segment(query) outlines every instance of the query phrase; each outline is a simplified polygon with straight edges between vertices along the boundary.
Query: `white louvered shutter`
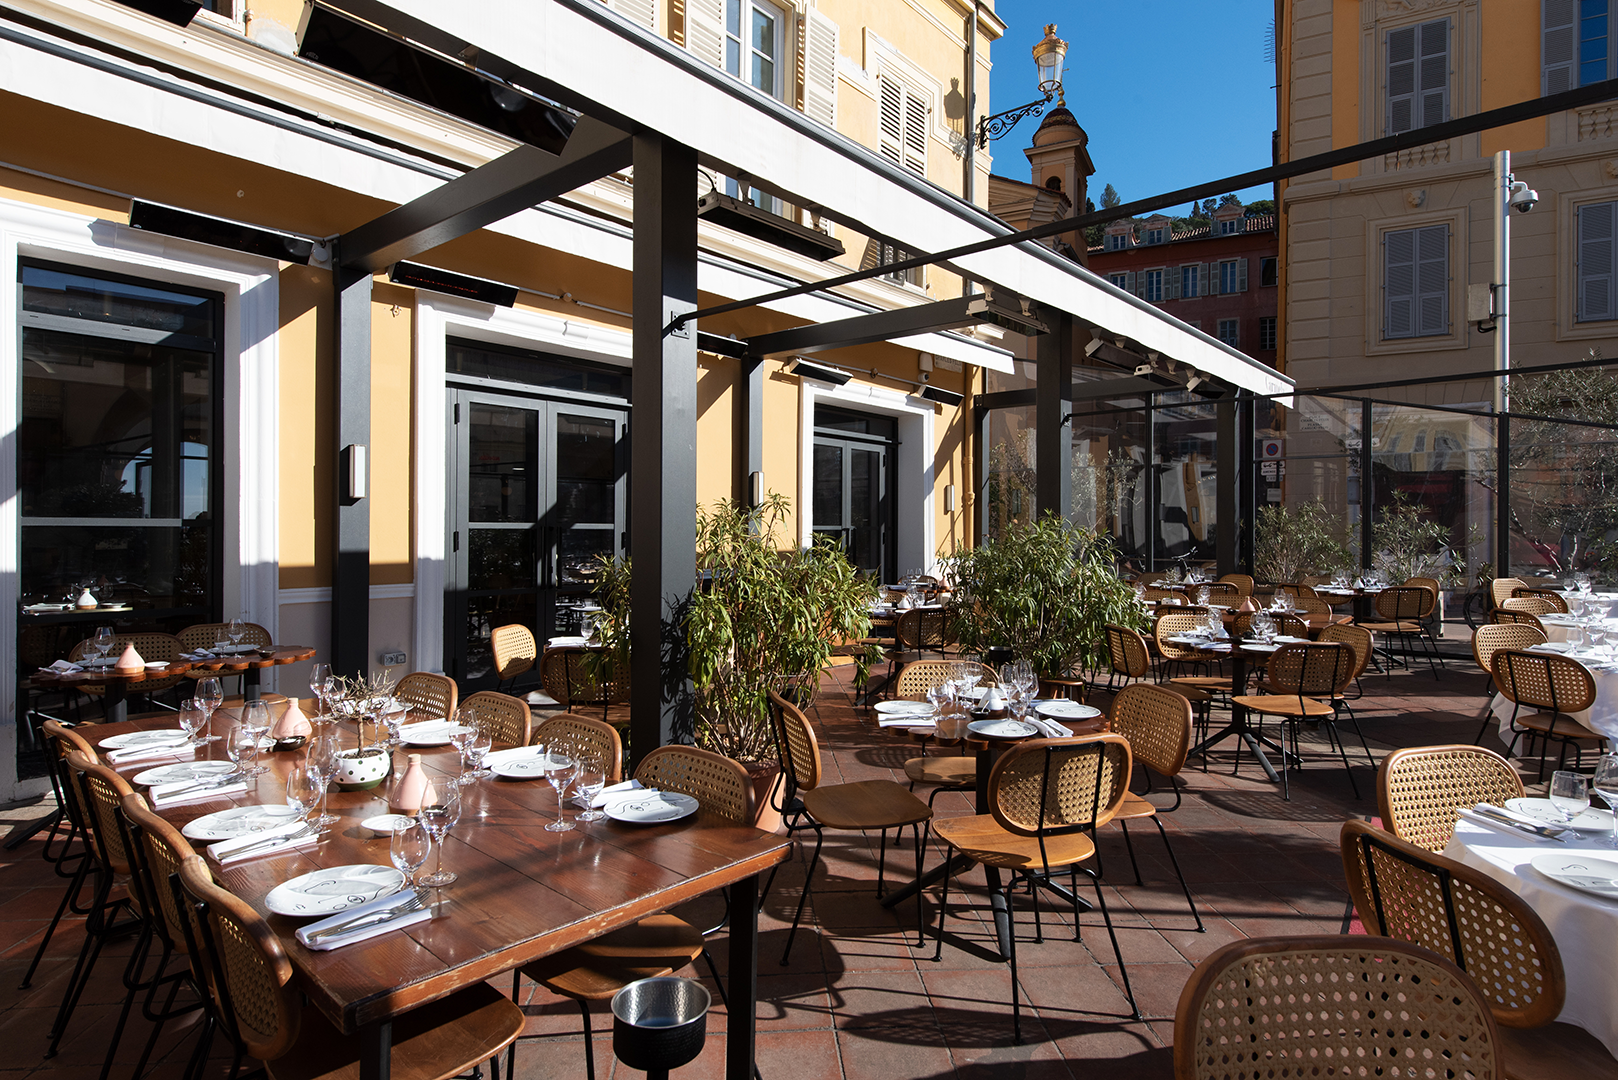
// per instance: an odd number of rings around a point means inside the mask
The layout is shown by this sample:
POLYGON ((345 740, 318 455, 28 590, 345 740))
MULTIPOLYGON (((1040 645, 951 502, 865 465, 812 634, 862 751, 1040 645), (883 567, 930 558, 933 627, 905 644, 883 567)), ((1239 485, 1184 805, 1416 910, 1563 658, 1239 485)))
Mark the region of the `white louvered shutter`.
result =
POLYGON ((654 32, 657 32, 656 17, 658 5, 655 0, 604 0, 606 6, 638 24, 654 32))
POLYGON ((903 164, 904 113, 905 97, 903 88, 896 82, 885 77, 879 79, 879 148, 882 155, 896 164, 903 164))
POLYGON ((1416 230, 1416 260, 1415 273, 1416 295, 1416 332, 1418 336, 1444 335, 1449 331, 1448 317, 1449 275, 1448 263, 1449 225, 1435 225, 1416 230))
POLYGON ((926 100, 912 93, 907 88, 905 98, 904 141, 904 165, 921 175, 926 176, 928 130, 928 110, 926 100))
POLYGON ((716 67, 724 69, 724 0, 685 0, 685 31, 686 47, 696 56, 716 67))
POLYGON ((838 25, 815 9, 809 9, 805 25, 805 51, 804 112, 810 117, 832 128, 836 128, 838 25))
POLYGON ((1125 291, 1134 294, 1136 291, 1136 273, 1132 271, 1128 271, 1126 277, 1125 291))
POLYGON ((1542 0, 1542 95, 1554 94, 1574 88, 1577 84, 1575 65, 1575 0, 1542 0))
POLYGON ((1238 292, 1246 292, 1248 285, 1248 259, 1244 257, 1237 260, 1237 280, 1236 284, 1238 292))
POLYGON ((1386 135, 1395 135, 1411 130, 1415 125, 1416 75, 1416 27, 1406 27, 1388 31, 1386 38, 1386 60, 1385 89, 1387 104, 1386 135))
POLYGON ((1201 295, 1208 296, 1218 295, 1218 278, 1217 263, 1209 263, 1199 264, 1199 275, 1201 279, 1201 295))
POLYGON ((1578 211, 1577 280, 1577 321, 1611 320, 1618 317, 1618 306, 1615 302, 1614 277, 1615 247, 1615 213, 1618 209, 1618 203, 1607 202, 1580 207, 1578 211))
POLYGON ((1418 87, 1419 124, 1423 127, 1430 127, 1445 122, 1449 117, 1449 19, 1440 19, 1421 24, 1419 28, 1418 87))
POLYGON ((1413 336, 1415 328, 1415 246, 1416 230, 1401 230, 1386 233, 1384 237, 1384 287, 1385 295, 1384 338, 1393 339, 1413 336))
POLYGON ((1178 267, 1168 267, 1164 269, 1163 300, 1172 300, 1180 298, 1181 292, 1180 272, 1178 267))

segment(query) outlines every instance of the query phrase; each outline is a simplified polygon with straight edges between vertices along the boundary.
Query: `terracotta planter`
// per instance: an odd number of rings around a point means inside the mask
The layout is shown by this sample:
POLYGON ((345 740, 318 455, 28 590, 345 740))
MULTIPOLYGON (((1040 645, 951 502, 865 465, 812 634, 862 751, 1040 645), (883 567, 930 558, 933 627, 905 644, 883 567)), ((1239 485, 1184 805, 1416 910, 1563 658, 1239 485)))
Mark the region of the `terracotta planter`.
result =
POLYGON ((779 803, 781 790, 784 784, 784 774, 776 761, 764 762, 745 762, 744 766, 747 770, 753 785, 754 797, 754 824, 764 831, 778 833, 782 831, 782 815, 776 807, 779 803))

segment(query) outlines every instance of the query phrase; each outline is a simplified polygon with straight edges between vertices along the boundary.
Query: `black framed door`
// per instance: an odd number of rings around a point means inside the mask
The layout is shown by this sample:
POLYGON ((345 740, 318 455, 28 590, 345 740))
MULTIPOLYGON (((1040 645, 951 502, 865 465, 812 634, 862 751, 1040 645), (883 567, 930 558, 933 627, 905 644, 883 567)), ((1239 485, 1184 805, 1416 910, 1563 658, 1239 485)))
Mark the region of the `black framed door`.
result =
POLYGON ((892 419, 824 407, 817 408, 812 470, 812 527, 815 534, 835 537, 852 563, 861 570, 889 581, 897 578, 894 544, 894 505, 891 493, 895 444, 892 419))
POLYGON ((495 684, 489 640, 492 629, 512 622, 529 626, 541 647, 549 636, 578 633, 592 601, 597 556, 619 553, 625 540, 628 410, 452 388, 447 395, 450 416, 445 670, 470 688, 495 684))

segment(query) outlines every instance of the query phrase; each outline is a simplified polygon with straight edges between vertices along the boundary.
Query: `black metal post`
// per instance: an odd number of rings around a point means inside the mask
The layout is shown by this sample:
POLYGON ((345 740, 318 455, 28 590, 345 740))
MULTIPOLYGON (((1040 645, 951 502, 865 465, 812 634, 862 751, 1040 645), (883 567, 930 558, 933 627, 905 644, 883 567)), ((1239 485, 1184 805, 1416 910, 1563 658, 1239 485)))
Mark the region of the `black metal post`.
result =
POLYGON ((1240 571, 1249 574, 1254 573, 1259 480, 1257 462, 1257 401, 1249 391, 1238 391, 1237 445, 1239 466, 1237 481, 1237 501, 1240 508, 1240 523, 1237 528, 1240 571))
POLYGON ((1050 331, 1036 339, 1036 400, 1035 404, 1036 452, 1036 514, 1056 513, 1064 522, 1070 520, 1072 508, 1071 441, 1068 417, 1072 411, 1073 321, 1071 313, 1046 310, 1042 312, 1050 331))
POLYGON ((1362 404, 1360 459, 1361 482, 1360 487, 1361 511, 1361 568, 1368 571, 1373 565, 1373 521, 1375 494, 1372 469, 1373 461, 1373 440, 1372 429, 1374 420, 1373 403, 1365 399, 1362 404))
POLYGON ((1240 514, 1238 507, 1238 439, 1236 402, 1228 398, 1218 402, 1215 407, 1216 441, 1215 445, 1216 461, 1216 560, 1219 573, 1223 575, 1235 572, 1237 565, 1237 533, 1240 514))
MULTIPOLYGON (((1158 409, 1149 407, 1146 411, 1146 473, 1146 511, 1143 517, 1145 525, 1147 549, 1146 554, 1148 570, 1155 570, 1159 568, 1158 560, 1161 549, 1160 538, 1161 480, 1157 465, 1157 431, 1158 409)), ((1148 404, 1155 406, 1160 401, 1156 393, 1147 395, 1148 404)))
POLYGON ((692 706, 683 647, 682 612, 692 590, 695 562, 697 328, 691 323, 666 331, 675 319, 695 309, 697 300, 697 160, 694 151, 653 133, 634 137, 633 337, 634 425, 631 452, 630 548, 633 560, 631 595, 631 767, 657 746, 692 736, 692 706))
POLYGON ((370 524, 368 499, 351 489, 349 467, 356 448, 362 464, 357 467, 363 475, 370 441, 371 319, 372 272, 338 265, 333 274, 335 298, 335 329, 332 467, 332 574, 329 660, 336 674, 348 676, 363 675, 369 671, 369 584, 370 524))

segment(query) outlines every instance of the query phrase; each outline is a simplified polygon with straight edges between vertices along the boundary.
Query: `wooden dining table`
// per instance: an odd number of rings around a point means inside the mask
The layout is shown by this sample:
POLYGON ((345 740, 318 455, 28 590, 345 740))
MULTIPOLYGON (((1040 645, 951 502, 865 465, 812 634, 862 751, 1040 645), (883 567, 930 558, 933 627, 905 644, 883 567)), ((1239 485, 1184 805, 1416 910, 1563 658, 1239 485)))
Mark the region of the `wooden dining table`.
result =
MULTIPOLYGON (((388 811, 386 789, 330 793, 327 811, 339 817, 319 845, 212 869, 222 885, 264 914, 290 957, 300 989, 338 1030, 362 1041, 361 1080, 388 1080, 394 1020, 416 1008, 723 887, 730 888, 729 997, 725 1073, 728 1080, 750 1080, 754 1069, 759 875, 787 859, 789 839, 704 812, 675 823, 645 826, 604 819, 562 833, 544 830, 557 814, 557 795, 545 782, 486 779, 462 788, 462 815, 445 843, 443 862, 459 879, 436 893, 431 920, 329 952, 312 952, 296 941, 295 932, 309 921, 269 913, 265 896, 280 883, 319 869, 359 863, 390 865, 389 838, 374 836, 359 823, 388 811)), ((285 776, 300 754, 295 751, 265 755, 269 770, 240 795, 171 807, 158 811, 179 828, 205 814, 239 805, 284 803, 285 776)), ((412 748, 440 783, 452 782, 460 767, 452 748, 412 748)), ((82 728, 90 742, 132 730, 174 726, 166 716, 82 728)), ((164 762, 149 760, 115 767, 127 777, 164 762)), ((197 757, 219 757, 219 743, 194 751, 197 757)))
POLYGON ((127 696, 131 689, 139 690, 142 685, 201 670, 227 675, 243 674, 243 699, 250 701, 260 698, 260 672, 266 668, 294 663, 312 658, 316 653, 315 647, 298 645, 267 646, 253 652, 211 659, 191 660, 180 658, 167 662, 165 667, 122 672, 109 668, 86 669, 78 672, 57 672, 44 668, 28 677, 34 687, 71 688, 87 686, 103 687, 103 706, 107 723, 118 723, 127 720, 127 696))

